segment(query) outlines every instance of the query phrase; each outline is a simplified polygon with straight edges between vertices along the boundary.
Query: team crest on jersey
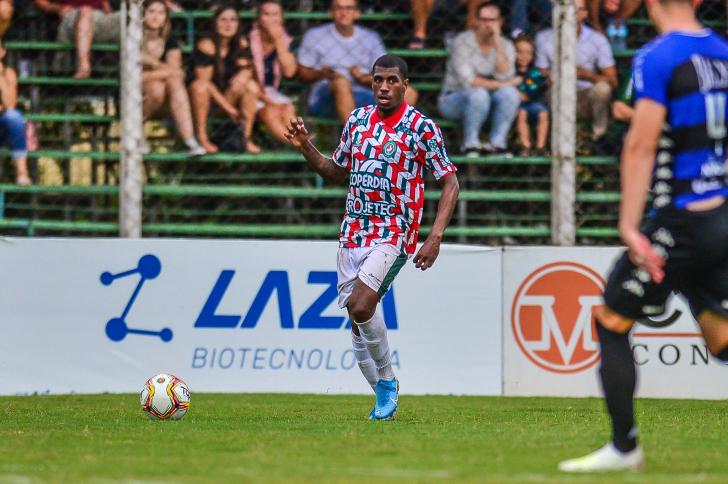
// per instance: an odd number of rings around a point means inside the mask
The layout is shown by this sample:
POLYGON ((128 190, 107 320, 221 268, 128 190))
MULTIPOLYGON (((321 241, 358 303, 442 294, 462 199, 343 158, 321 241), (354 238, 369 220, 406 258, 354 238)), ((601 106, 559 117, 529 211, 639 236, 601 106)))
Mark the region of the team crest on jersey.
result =
POLYGON ((393 141, 389 141, 384 145, 383 149, 383 153, 387 156, 389 157, 393 156, 396 151, 396 143, 393 141))

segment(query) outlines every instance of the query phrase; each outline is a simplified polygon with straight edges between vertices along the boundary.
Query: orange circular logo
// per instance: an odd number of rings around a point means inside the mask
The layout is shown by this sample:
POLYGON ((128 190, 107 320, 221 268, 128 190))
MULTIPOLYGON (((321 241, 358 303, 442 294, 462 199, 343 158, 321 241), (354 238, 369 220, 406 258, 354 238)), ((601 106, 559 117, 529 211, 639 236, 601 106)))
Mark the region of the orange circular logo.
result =
POLYGON ((600 354, 598 340, 595 328, 595 312, 603 303, 603 292, 606 284, 600 275, 588 267, 570 262, 556 262, 542 267, 531 273, 520 286, 514 299, 511 311, 512 330, 518 345, 528 359, 541 368, 558 373, 575 373, 591 367, 599 360, 600 354))

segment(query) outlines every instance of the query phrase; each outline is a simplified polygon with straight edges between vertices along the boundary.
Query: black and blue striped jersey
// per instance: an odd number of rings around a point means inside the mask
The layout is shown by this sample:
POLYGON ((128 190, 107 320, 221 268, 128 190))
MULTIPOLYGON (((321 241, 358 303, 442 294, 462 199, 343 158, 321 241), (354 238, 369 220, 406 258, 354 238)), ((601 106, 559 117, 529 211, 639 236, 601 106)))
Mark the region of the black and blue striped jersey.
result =
POLYGON ((728 178, 725 165, 728 112, 725 107, 728 96, 728 43, 708 28, 698 32, 673 32, 662 35, 647 44, 638 52, 633 61, 633 82, 636 103, 643 98, 648 98, 666 107, 667 113, 666 122, 659 146, 653 177, 653 209, 658 210, 672 204, 683 209, 688 203, 720 195, 728 196, 728 178))

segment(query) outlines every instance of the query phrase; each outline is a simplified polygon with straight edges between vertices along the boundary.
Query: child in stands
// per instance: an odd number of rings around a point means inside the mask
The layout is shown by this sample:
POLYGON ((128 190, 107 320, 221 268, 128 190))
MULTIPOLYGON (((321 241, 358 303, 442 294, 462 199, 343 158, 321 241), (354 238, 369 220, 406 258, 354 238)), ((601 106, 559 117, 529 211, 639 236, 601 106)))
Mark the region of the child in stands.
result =
POLYGON ((545 149, 550 121, 548 108, 541 102, 548 87, 549 80, 547 75, 533 65, 534 61, 534 45, 530 37, 521 35, 514 40, 516 51, 516 74, 522 80, 518 86, 521 96, 521 105, 518 111, 516 125, 522 149, 518 156, 550 156, 549 152, 545 149), (532 146, 531 127, 534 123, 536 127, 536 141, 535 154, 532 146))

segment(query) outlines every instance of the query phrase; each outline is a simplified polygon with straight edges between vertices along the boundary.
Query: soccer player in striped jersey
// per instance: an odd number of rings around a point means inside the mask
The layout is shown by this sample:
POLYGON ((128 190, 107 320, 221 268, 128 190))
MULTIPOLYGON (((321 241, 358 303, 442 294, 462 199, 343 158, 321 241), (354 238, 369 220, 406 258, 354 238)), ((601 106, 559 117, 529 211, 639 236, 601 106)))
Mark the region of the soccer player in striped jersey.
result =
POLYGON ((728 96, 728 43, 696 20, 692 0, 646 0, 647 9, 661 35, 643 47, 633 60, 633 82, 635 93, 635 112, 624 144, 621 161, 621 200, 618 230, 627 250, 617 261, 606 286, 605 303, 596 315, 596 327, 602 351, 600 374, 613 433, 612 441, 589 455, 559 463, 559 469, 571 472, 584 472, 642 468, 644 464, 643 449, 638 445, 633 406, 636 377, 635 367, 628 334, 636 320, 663 310, 667 298, 673 290, 681 292, 689 301, 691 310, 700 326, 709 351, 720 360, 728 361, 728 183, 726 171, 726 100, 728 96), (653 192, 652 208, 645 224, 639 230, 650 184, 653 192))
POLYGON ((369 417, 374 420, 390 420, 395 418, 398 402, 398 382, 393 371, 385 324, 376 307, 405 262, 415 252, 424 198, 424 168, 430 170, 442 187, 438 210, 431 232, 414 258, 415 267, 425 270, 433 265, 439 253, 441 240, 454 210, 459 190, 455 167, 448 158, 440 128, 432 120, 403 101, 408 84, 408 67, 404 60, 395 55, 384 55, 374 63, 372 83, 376 104, 354 110, 348 118, 338 147, 331 158, 322 155, 310 142, 307 130, 301 118, 291 119, 286 136, 303 154, 309 165, 327 181, 339 184, 349 179, 345 216, 341 227, 339 252, 337 258, 339 306, 348 310, 351 321, 353 347, 360 369, 377 395, 377 402, 369 417))

